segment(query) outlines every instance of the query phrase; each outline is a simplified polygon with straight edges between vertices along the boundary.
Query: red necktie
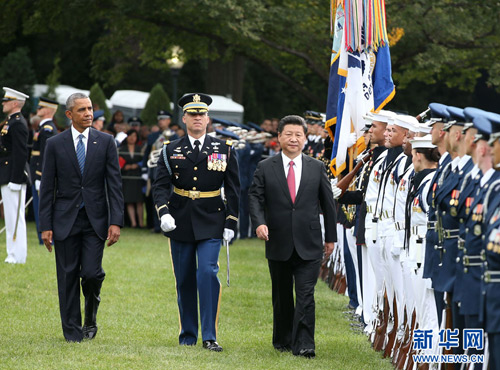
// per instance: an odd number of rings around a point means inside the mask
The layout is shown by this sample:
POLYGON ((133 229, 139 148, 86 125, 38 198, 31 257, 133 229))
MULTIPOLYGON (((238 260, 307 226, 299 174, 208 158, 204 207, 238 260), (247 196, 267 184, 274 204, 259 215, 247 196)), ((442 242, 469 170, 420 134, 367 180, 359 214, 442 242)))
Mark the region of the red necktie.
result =
POLYGON ((294 162, 290 160, 289 165, 289 169, 287 177, 287 182, 291 198, 293 203, 295 202, 296 193, 295 189, 295 178, 294 167, 293 169, 294 162))

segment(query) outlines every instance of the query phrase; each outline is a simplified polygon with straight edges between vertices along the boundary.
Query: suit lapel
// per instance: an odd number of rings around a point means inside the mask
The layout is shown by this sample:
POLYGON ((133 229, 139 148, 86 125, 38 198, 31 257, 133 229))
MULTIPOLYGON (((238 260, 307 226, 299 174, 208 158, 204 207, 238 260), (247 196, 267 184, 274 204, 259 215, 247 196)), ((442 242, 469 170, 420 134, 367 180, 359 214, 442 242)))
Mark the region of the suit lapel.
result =
POLYGON ((292 202, 289 191, 288 186, 285 175, 283 164, 282 153, 279 153, 273 157, 273 166, 274 172, 281 187, 287 198, 290 202, 292 202))
POLYGON ((85 161, 84 174, 83 178, 87 175, 91 167, 94 158, 100 143, 98 136, 93 130, 94 129, 90 129, 89 132, 89 136, 87 142, 87 149, 85 161))
POLYGON ((66 152, 68 158, 69 158, 73 165, 78 175, 81 179, 82 176, 76 155, 76 153, 73 141, 73 137, 71 133, 71 129, 69 129, 64 132, 60 134, 65 136, 63 141, 63 145, 66 152))

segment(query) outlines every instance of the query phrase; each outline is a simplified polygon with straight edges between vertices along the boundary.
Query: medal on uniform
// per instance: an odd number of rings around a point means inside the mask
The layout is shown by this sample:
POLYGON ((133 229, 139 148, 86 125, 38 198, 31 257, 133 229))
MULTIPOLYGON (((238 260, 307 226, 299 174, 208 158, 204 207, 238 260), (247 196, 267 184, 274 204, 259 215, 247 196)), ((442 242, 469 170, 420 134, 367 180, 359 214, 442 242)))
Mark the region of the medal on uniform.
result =
POLYGON ((479 222, 483 221, 482 220, 482 212, 483 204, 477 204, 476 208, 477 220, 479 222))
POLYGON ((470 207, 472 203, 474 198, 472 197, 467 197, 465 203, 466 208, 465 211, 466 215, 468 215, 470 211, 470 207))
POLYGON ((214 169, 213 168, 213 160, 212 155, 211 155, 207 157, 207 161, 208 161, 207 165, 207 169, 210 170, 214 169))
POLYGON ((456 217, 457 215, 457 211, 456 207, 451 207, 450 212, 451 216, 456 217))
POLYGON ((481 226, 480 224, 476 224, 474 227, 474 235, 478 236, 481 235, 482 229, 481 231, 481 226))

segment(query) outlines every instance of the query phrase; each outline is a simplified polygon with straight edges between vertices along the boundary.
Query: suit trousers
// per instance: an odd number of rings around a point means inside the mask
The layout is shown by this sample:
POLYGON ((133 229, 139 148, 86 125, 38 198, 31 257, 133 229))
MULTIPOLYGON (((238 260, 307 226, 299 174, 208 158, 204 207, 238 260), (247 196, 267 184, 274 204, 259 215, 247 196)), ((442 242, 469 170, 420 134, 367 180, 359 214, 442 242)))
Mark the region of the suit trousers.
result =
POLYGON ((85 325, 95 325, 95 318, 100 300, 100 291, 105 275, 102 265, 104 246, 105 241, 96 234, 83 207, 79 211, 78 215, 68 237, 63 240, 54 240, 60 311, 64 337, 69 341, 81 341, 83 337, 80 303, 80 290, 79 285, 81 277, 82 291, 86 302, 85 307, 86 314, 85 325))
POLYGON ((23 264, 26 262, 27 254, 27 237, 25 217, 25 210, 26 184, 21 184, 21 191, 13 191, 6 185, 1 185, 1 195, 3 200, 6 234, 6 241, 7 257, 4 262, 11 263, 18 263, 23 264), (16 237, 14 238, 14 233, 16 237))
POLYGON ((268 260, 272 286, 273 320, 273 347, 278 348, 292 348, 293 354, 297 355, 301 349, 315 349, 314 337, 315 325, 315 310, 314 291, 319 275, 321 259, 311 260, 302 260, 294 249, 290 260, 284 261, 268 260), (295 281, 295 288, 296 302, 294 305, 293 286, 295 281))
POLYGON ((180 323, 181 327, 179 337, 179 345, 196 345, 198 334, 198 309, 197 296, 199 293, 202 340, 216 340, 216 332, 221 288, 217 274, 219 270, 218 260, 221 244, 221 239, 209 239, 192 242, 183 242, 170 239, 170 249, 176 283, 180 323))

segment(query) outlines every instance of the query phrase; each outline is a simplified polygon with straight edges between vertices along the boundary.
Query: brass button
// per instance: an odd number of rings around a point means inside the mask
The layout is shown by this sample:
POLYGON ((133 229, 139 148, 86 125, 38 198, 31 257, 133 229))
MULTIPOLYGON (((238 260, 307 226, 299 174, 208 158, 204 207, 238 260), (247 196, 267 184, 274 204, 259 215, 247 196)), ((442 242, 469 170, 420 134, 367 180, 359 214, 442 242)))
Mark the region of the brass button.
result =
POLYGON ((195 172, 198 168, 196 167, 194 167, 195 172))
POLYGON ((178 168, 178 165, 176 165, 175 168, 178 168))
POLYGON ((218 207, 218 211, 221 211, 220 207, 219 209, 218 207))
POLYGON ((197 177, 194 177, 193 180, 196 181, 197 181, 197 177))
POLYGON ((196 190, 196 187, 193 187, 192 190, 196 190))

